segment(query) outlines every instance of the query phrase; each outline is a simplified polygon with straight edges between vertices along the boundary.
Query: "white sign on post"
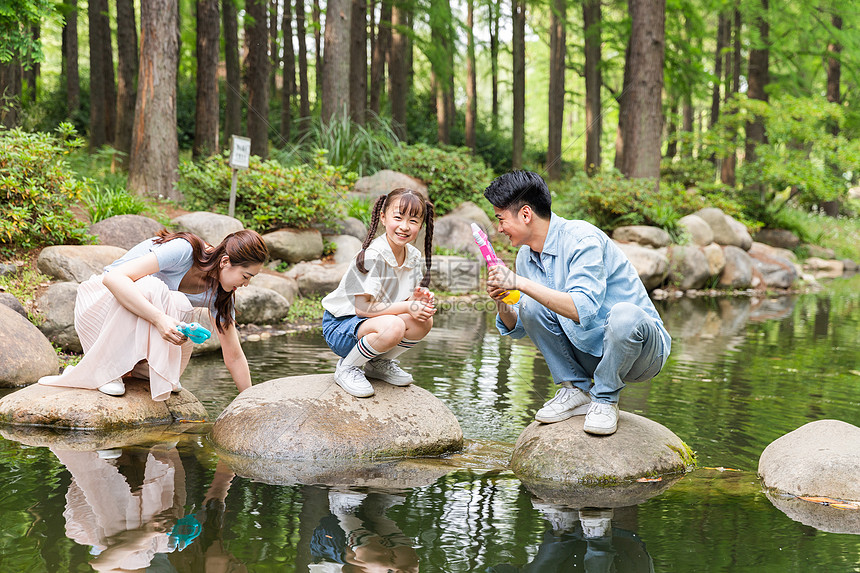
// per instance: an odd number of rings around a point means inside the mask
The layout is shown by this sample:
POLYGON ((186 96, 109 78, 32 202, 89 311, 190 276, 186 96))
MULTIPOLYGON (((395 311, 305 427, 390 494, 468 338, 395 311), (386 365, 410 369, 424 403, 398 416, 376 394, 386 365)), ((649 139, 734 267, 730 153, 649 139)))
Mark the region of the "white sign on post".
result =
POLYGON ((251 142, 249 138, 233 135, 231 137, 231 151, 229 159, 229 164, 232 169, 232 179, 228 215, 233 218, 235 212, 236 189, 237 183, 237 174, 239 169, 247 169, 249 165, 251 142))

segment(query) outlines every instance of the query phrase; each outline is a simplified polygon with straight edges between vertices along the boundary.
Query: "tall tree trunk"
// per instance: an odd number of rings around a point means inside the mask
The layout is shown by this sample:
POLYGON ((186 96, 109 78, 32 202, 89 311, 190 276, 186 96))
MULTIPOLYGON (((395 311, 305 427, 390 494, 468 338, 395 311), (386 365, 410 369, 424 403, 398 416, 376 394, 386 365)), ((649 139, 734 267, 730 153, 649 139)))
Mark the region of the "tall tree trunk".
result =
POLYGON ((677 101, 672 101, 669 113, 669 120, 666 129, 667 148, 665 156, 667 158, 674 158, 678 152, 678 124, 677 120, 678 116, 678 105, 677 101))
POLYGON ((269 92, 273 98, 277 95, 276 77, 277 73, 280 69, 280 59, 278 39, 278 0, 270 0, 268 10, 269 20, 269 55, 270 59, 269 88, 269 92))
POLYGON ((268 86, 269 70, 267 0, 246 0, 246 14, 251 17, 245 19, 245 36, 248 47, 247 66, 248 105, 247 124, 248 136, 251 140, 251 153, 265 159, 268 155, 268 121, 269 99, 268 86))
POLYGON ((315 69, 316 101, 320 103, 322 96, 322 85, 323 69, 324 65, 322 47, 322 29, 320 0, 313 0, 312 16, 315 45, 315 50, 316 62, 315 69))
POLYGON ((177 32, 177 14, 171 0, 148 0, 141 3, 140 55, 137 100, 130 158, 128 184, 130 189, 140 196, 181 201, 182 196, 175 188, 178 164, 178 140, 176 128, 176 58, 179 39, 177 32))
MULTIPOLYGON (((732 30, 733 37, 727 38, 732 40, 732 60, 730 78, 728 71, 728 54, 727 57, 726 90, 725 101, 739 92, 740 81, 741 55, 741 30, 742 23, 740 11, 736 2, 733 19, 732 30)), ((722 160, 720 176, 722 182, 733 188, 736 184, 737 150, 733 148, 729 154, 722 160)), ((737 133, 733 133, 732 145, 735 146, 737 142, 737 133)))
POLYGON ((725 39, 725 30, 727 23, 724 13, 720 13, 718 19, 718 27, 716 39, 716 45, 714 65, 714 76, 711 103, 711 110, 709 128, 713 128, 719 118, 720 94, 720 86, 722 75, 723 53, 725 47, 724 43, 725 39))
POLYGON ((77 0, 64 0, 64 11, 65 21, 62 31, 62 67, 66 93, 68 116, 73 118, 80 109, 80 85, 78 59, 78 38, 77 25, 78 15, 77 0))
POLYGON ((100 148, 106 143, 107 105, 105 94, 106 73, 103 52, 107 50, 104 35, 104 29, 101 23, 101 14, 107 7, 107 0, 88 0, 90 75, 89 97, 90 103, 90 150, 96 150, 100 148))
POLYGON ((734 17, 733 56, 732 77, 731 90, 733 94, 737 94, 740 89, 740 82, 742 62, 742 21, 741 12, 739 8, 739 0, 736 0, 734 12, 734 17))
POLYGON ((491 126, 494 131, 498 130, 499 124, 499 96, 498 92, 499 70, 498 56, 499 52, 499 33, 501 4, 493 0, 488 1, 489 14, 490 36, 491 90, 491 126))
POLYGON ((4 105, 0 106, 0 123, 7 128, 12 128, 17 127, 20 119, 20 113, 21 85, 22 81, 21 74, 21 65, 19 59, 16 57, 5 63, 0 62, 0 98, 2 98, 4 105))
POLYGON ((110 22, 110 14, 107 0, 98 0, 103 7, 97 20, 102 28, 101 35, 104 40, 104 48, 102 54, 105 77, 104 81, 105 97, 105 136, 108 143, 114 143, 116 131, 116 117, 117 95, 113 59, 112 40, 110 22))
POLYGON ((385 85, 385 62, 388 57, 392 34, 391 29, 392 5, 391 0, 382 0, 380 7, 380 17, 372 53, 370 80, 370 99, 369 108, 374 114, 379 115, 381 95, 385 85))
POLYGON ((323 72, 321 118, 324 123, 328 123, 335 117, 348 112, 349 100, 350 30, 351 4, 350 0, 329 0, 326 11, 325 40, 323 72))
POLYGON ((399 139, 405 141, 407 136, 407 111, 408 92, 407 61, 407 37, 400 29, 407 24, 408 16, 404 8, 396 4, 392 8, 392 40, 389 55, 389 98, 391 109, 393 129, 399 139))
MULTIPOLYGON (((841 104, 841 64, 840 55, 842 51, 842 45, 832 40, 828 45, 827 49, 829 56, 826 62, 826 70, 827 76, 826 93, 827 101, 836 105, 841 104)), ((839 214, 840 200, 822 201, 821 207, 825 214, 835 218, 839 214)), ((835 30, 841 31, 843 26, 842 16, 834 13, 831 17, 831 22, 835 30)), ((839 123, 833 122, 829 127, 832 135, 837 136, 839 132, 839 123)), ((829 166, 836 175, 840 176, 840 169, 834 165, 829 166)))
POLYGON ((465 144, 474 154, 476 147, 476 133, 477 111, 476 86, 476 76, 475 43, 473 30, 474 20, 474 0, 467 0, 467 15, 466 30, 467 34, 466 91, 467 103, 465 117, 465 144))
POLYGON ((626 146, 624 137, 625 131, 625 124, 629 120, 627 115, 632 107, 633 103, 631 99, 627 97, 631 90, 632 73, 631 72, 631 43, 628 41, 625 51, 624 67, 621 92, 617 94, 613 94, 618 104, 619 109, 618 116, 618 123, 616 133, 614 167, 615 169, 621 171, 624 164, 624 158, 626 146))
POLYGON ((630 0, 628 4, 631 18, 631 32, 629 48, 629 66, 624 69, 630 73, 629 91, 622 96, 625 101, 623 140, 624 146, 622 173, 631 178, 659 178, 661 154, 663 71, 665 41, 665 0, 630 0))
POLYGON ((306 30, 305 7, 304 0, 296 0, 295 4, 296 16, 296 32, 299 52, 298 56, 299 72, 299 82, 298 86, 299 96, 300 133, 304 133, 307 129, 310 116, 309 91, 307 61, 306 30))
POLYGON ((205 158, 219 151, 219 99, 217 74, 219 61, 220 15, 218 0, 197 0, 197 62, 195 132, 192 153, 194 159, 205 158))
POLYGON ((548 178, 552 180, 559 179, 561 175, 562 149, 562 138, 564 115, 565 91, 566 51, 566 0, 554 0, 551 7, 550 40, 550 69, 548 103, 548 144, 546 160, 546 170, 548 178))
POLYGON ((226 72, 226 104, 224 122, 224 141, 229 142, 231 135, 242 135, 241 120, 241 101, 240 96, 241 82, 239 58, 238 25, 236 8, 232 0, 222 0, 222 17, 224 32, 225 66, 226 72))
POLYGON ((360 125, 364 125, 367 105, 367 0, 350 0, 351 6, 350 14, 349 79, 349 109, 351 120, 360 125))
MULTIPOLYGON (((284 51, 283 81, 281 103, 281 134, 282 144, 289 142, 291 137, 292 123, 292 100, 296 91, 295 70, 295 57, 293 45, 292 16, 292 0, 284 0, 283 11, 282 28, 284 51)), ((298 4, 304 0, 297 0, 298 4)))
MULTIPOLYGON (((117 14, 117 42, 118 50, 117 57, 118 75, 117 102, 117 112, 115 142, 116 148, 126 154, 130 153, 136 100, 136 84, 138 73, 138 41, 133 0, 117 0, 116 4, 117 14)), ((128 163, 127 155, 124 161, 126 168, 128 163)), ((216 131, 217 129, 217 112, 216 114, 216 131)))
POLYGON ((513 79, 512 83, 513 95, 513 108, 512 153, 512 169, 521 169, 524 149, 525 125, 525 36, 526 5, 525 0, 512 0, 512 18, 513 30, 512 37, 513 79))
MULTIPOLYGON (((40 75, 40 65, 38 61, 34 61, 29 59, 22 68, 22 91, 27 95, 27 102, 36 102, 38 94, 38 79, 40 75), (23 88, 25 84, 27 88, 25 92, 23 88)), ((40 39, 40 27, 37 23, 31 27, 31 35, 34 43, 39 43, 40 39)))
POLYGON ((601 100, 602 77, 601 70, 601 22, 602 18, 600 0, 586 0, 583 4, 583 16, 585 40, 584 50, 585 54, 585 120, 586 124, 585 159, 585 170, 587 174, 592 175, 599 171, 601 164, 602 105, 601 100))
MULTIPOLYGON (((758 37, 750 50, 747 76, 748 80, 747 97, 767 102, 768 98, 765 88, 769 82, 769 23, 768 18, 769 0, 760 0, 760 7, 761 13, 756 15, 754 19, 754 25, 758 32, 758 37)), ((751 121, 746 123, 745 161, 750 162, 755 161, 755 146, 766 141, 766 136, 763 118, 757 116, 751 121)), ((761 202, 765 200, 765 188, 759 185, 757 189, 761 202)))
POLYGON ((453 71, 450 62, 452 35, 450 24, 451 16, 449 0, 431 0, 430 14, 431 46, 432 52, 429 57, 434 81, 436 101, 437 133, 437 141, 442 144, 449 144, 452 122, 452 107, 449 103, 449 85, 453 87, 453 71))

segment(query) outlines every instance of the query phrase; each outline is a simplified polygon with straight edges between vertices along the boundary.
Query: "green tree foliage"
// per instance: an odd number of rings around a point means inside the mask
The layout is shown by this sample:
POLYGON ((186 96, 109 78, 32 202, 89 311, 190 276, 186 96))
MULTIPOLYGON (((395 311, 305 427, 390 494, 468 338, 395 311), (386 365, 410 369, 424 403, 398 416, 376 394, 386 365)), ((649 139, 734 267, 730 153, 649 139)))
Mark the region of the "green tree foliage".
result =
MULTIPOLYGON (((263 232, 285 227, 305 228, 317 223, 326 223, 340 218, 347 206, 346 193, 352 188, 357 176, 343 168, 333 166, 326 161, 325 154, 320 152, 313 163, 290 166, 284 166, 273 160, 262 161, 256 156, 251 157, 249 168, 238 175, 235 216, 248 228, 263 232)), ((184 161, 180 163, 177 187, 185 196, 185 208, 223 213, 228 213, 232 173, 226 153, 222 156, 214 156, 202 162, 184 161)))
POLYGON ((429 199, 434 203, 437 215, 445 214, 464 201, 471 201, 480 205, 484 204, 482 192, 494 177, 493 172, 478 158, 473 157, 468 148, 442 148, 432 147, 426 144, 403 145, 396 149, 392 158, 391 168, 400 171, 425 182, 428 188, 429 199))
POLYGON ((85 223, 75 220, 68 207, 79 200, 86 185, 72 175, 65 157, 70 150, 83 144, 69 124, 61 124, 59 135, 43 133, 27 133, 18 129, 0 132, 0 249, 8 249, 12 244, 24 248, 32 248, 46 245, 89 242, 85 223))
POLYGON ((54 3, 49 0, 4 0, 0 5, 0 63, 7 63, 16 58, 26 67, 43 59, 41 43, 33 37, 31 27, 38 24, 54 10, 54 3))

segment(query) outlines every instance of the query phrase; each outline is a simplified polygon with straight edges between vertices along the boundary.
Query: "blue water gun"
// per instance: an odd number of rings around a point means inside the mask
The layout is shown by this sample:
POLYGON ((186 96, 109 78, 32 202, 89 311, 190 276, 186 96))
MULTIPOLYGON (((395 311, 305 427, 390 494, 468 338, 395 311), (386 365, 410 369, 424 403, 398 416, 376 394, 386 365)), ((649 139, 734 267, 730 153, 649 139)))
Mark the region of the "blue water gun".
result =
POLYGON ((211 332, 198 323, 196 322, 189 323, 181 322, 176 328, 181 333, 189 338, 193 343, 200 344, 206 341, 211 336, 211 332))

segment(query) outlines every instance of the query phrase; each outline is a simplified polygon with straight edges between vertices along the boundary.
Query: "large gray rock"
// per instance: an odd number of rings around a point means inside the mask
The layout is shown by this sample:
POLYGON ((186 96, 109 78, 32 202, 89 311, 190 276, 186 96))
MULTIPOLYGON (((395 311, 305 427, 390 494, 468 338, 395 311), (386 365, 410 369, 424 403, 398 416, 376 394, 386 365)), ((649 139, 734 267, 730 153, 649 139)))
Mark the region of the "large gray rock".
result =
POLYGON ((574 486, 622 486, 641 478, 652 478, 683 474, 695 465, 695 456, 686 444, 665 426, 638 415, 621 411, 616 433, 609 436, 594 436, 583 431, 584 416, 575 416, 564 421, 552 424, 531 423, 520 436, 515 445, 511 460, 511 468, 518 478, 545 492, 540 497, 547 498, 546 491, 574 486))
POLYGON ((664 250, 656 250, 641 246, 635 243, 623 243, 615 242, 628 258, 636 270, 646 289, 651 290, 661 285, 667 277, 669 270, 669 261, 664 250))
POLYGON ((721 274, 725 266, 725 256, 722 247, 714 242, 700 248, 708 261, 709 274, 712 276, 717 276, 721 274))
POLYGON ((373 175, 360 178, 356 183, 354 189, 354 194, 375 201, 380 195, 385 195, 398 188, 407 188, 421 193, 427 198, 427 186, 419 180, 399 172, 385 169, 379 171, 373 175))
POLYGON ((748 251, 753 241, 749 232, 745 225, 730 216, 726 215, 726 219, 729 225, 735 233, 736 236, 740 244, 738 246, 744 250, 748 251))
POLYGON ((835 253, 833 249, 812 244, 803 244, 807 252, 809 257, 812 257, 824 259, 835 259, 835 253))
POLYGON ((38 309, 44 320, 38 327, 48 339, 66 350, 77 352, 83 352, 81 343, 74 326, 74 314, 76 299, 79 283, 69 282, 59 282, 51 285, 37 299, 38 309))
POLYGON ((13 310, 4 305, 0 305, 0 376, 0 387, 16 387, 35 383, 41 376, 58 374, 59 364, 57 355, 47 338, 30 322, 13 310))
MULTIPOLYGON (((448 214, 436 220, 434 225, 433 238, 434 248, 443 248, 476 258, 481 257, 480 248, 476 245, 472 233, 470 220, 457 215, 448 214)), ((418 247, 423 253, 423 237, 419 237, 418 247)))
POLYGON ((235 297, 236 321, 240 324, 272 324, 285 318, 289 310, 290 304, 285 298, 273 290, 255 286, 248 286, 236 290, 235 297))
POLYGON ((743 248, 745 242, 743 237, 739 236, 735 226, 730 222, 730 218, 721 210, 717 208, 704 208, 694 214, 706 222, 712 230, 713 236, 713 241, 721 245, 728 245, 743 248))
POLYGON ((45 247, 40 253, 37 260, 37 266, 40 272, 56 280, 82 283, 92 276, 103 273, 104 268, 123 256, 127 250, 119 247, 103 245, 62 245, 45 247))
POLYGON ((643 225, 635 225, 631 226, 625 226, 616 228, 612 234, 612 238, 616 241, 630 243, 636 243, 642 246, 656 248, 667 247, 671 242, 671 238, 667 232, 658 227, 643 225))
POLYGON ((683 246, 674 244, 668 251, 669 265, 669 282, 682 290, 703 288, 711 276, 708 259, 705 254, 698 246, 692 245, 683 246))
POLYGON ((759 230, 756 234, 755 241, 779 248, 788 249, 795 249, 800 245, 800 241, 796 234, 786 229, 766 229, 759 230))
POLYGON ((497 235, 496 226, 484 210, 477 205, 470 201, 467 201, 462 203, 448 213, 448 215, 453 215, 458 216, 475 223, 492 239, 497 235))
POLYGON ((766 491, 765 494, 772 504, 792 520, 824 532, 860 535, 860 510, 856 509, 848 510, 826 504, 804 500, 794 496, 787 495, 772 491, 766 491))
POLYGON ((105 430, 73 429, 61 429, 53 427, 10 425, 0 426, 0 437, 33 447, 56 448, 65 450, 90 452, 115 448, 140 446, 144 444, 163 444, 167 442, 175 442, 187 429, 193 431, 199 428, 196 424, 184 423, 170 423, 116 428, 105 430))
POLYGON ((432 257, 430 289, 454 293, 464 293, 478 291, 480 287, 481 269, 484 265, 483 261, 479 262, 473 259, 461 257, 436 255, 432 257))
POLYGON ((269 250, 270 258, 283 260, 289 263, 294 263, 319 259, 323 252, 323 241, 322 234, 317 229, 282 229, 277 231, 263 235, 263 239, 269 250))
POLYGON ((19 268, 16 264, 6 263, 0 263, 0 276, 13 276, 19 274, 19 268))
POLYGON ((251 279, 250 286, 254 286, 273 290, 285 298, 289 304, 292 304, 298 292, 298 284, 295 279, 284 275, 278 275, 261 272, 251 279))
POLYGON ((255 385, 242 393, 223 411, 214 424, 211 437, 216 447, 229 453, 246 457, 279 460, 305 460, 376 461, 409 457, 442 455, 459 449, 464 441, 458 422, 446 405, 430 393, 414 384, 406 387, 398 387, 379 381, 371 380, 377 394, 369 398, 354 398, 335 384, 332 373, 282 378, 255 385))
POLYGON ((301 272, 296 275, 299 291, 302 296, 319 295, 325 295, 336 289, 341 279, 349 267, 350 263, 343 263, 335 265, 310 264, 303 266, 301 272))
POLYGON ((714 234, 707 222, 697 215, 692 214, 682 217, 679 221, 679 225, 685 229, 693 243, 700 246, 705 246, 714 242, 714 234))
POLYGON ((18 299, 10 293, 0 292, 0 304, 13 310, 26 319, 28 319, 27 311, 18 299))
POLYGON ((762 243, 754 242, 748 253, 752 259, 755 268, 760 272, 767 287, 786 289, 791 287, 800 276, 794 264, 790 261, 778 255, 776 250, 762 243))
POLYGON ((0 423, 13 425, 100 430, 123 429, 132 426, 170 423, 176 421, 205 421, 207 415, 204 407, 191 392, 185 389, 171 396, 167 401, 152 401, 148 380, 125 379, 126 393, 121 397, 109 396, 97 390, 55 387, 35 384, 8 395, 0 400, 0 423))
POLYGON ((152 219, 138 215, 127 214, 114 216, 97 222, 89 227, 89 233, 98 237, 98 244, 116 246, 128 250, 143 241, 155 236, 158 231, 164 228, 162 224, 152 219))
POLYGON ((726 262, 718 284, 722 287, 734 289, 745 289, 751 287, 753 282, 753 263, 752 259, 747 252, 736 246, 726 246, 722 249, 726 262))
POLYGON ((559 483, 543 480, 532 480, 528 479, 523 482, 526 488, 541 502, 563 506, 567 508, 616 508, 636 506, 664 492, 682 478, 684 474, 661 475, 659 481, 637 482, 625 482, 608 487, 598 484, 592 485, 559 483))
POLYGON ((334 226, 333 231, 345 235, 349 235, 354 237, 363 242, 365 239, 368 231, 366 226, 358 219, 354 217, 347 217, 341 221, 338 221, 334 226))
POLYGON ((244 226, 238 219, 224 215, 207 212, 192 212, 175 218, 171 221, 178 230, 193 233, 211 245, 218 245, 225 237, 231 233, 243 230, 244 226))
POLYGON ((338 264, 350 262, 361 249, 362 245, 362 241, 351 235, 332 235, 324 238, 335 245, 335 251, 333 257, 334 263, 338 264))
POLYGON ((796 496, 830 497, 841 500, 860 501, 860 427, 838 420, 820 420, 808 423, 793 431, 780 437, 766 447, 759 460, 758 473, 765 487, 796 496))
POLYGON ((844 263, 839 260, 827 260, 816 257, 809 257, 803 264, 803 269, 810 272, 816 279, 827 278, 838 278, 844 274, 844 263))

